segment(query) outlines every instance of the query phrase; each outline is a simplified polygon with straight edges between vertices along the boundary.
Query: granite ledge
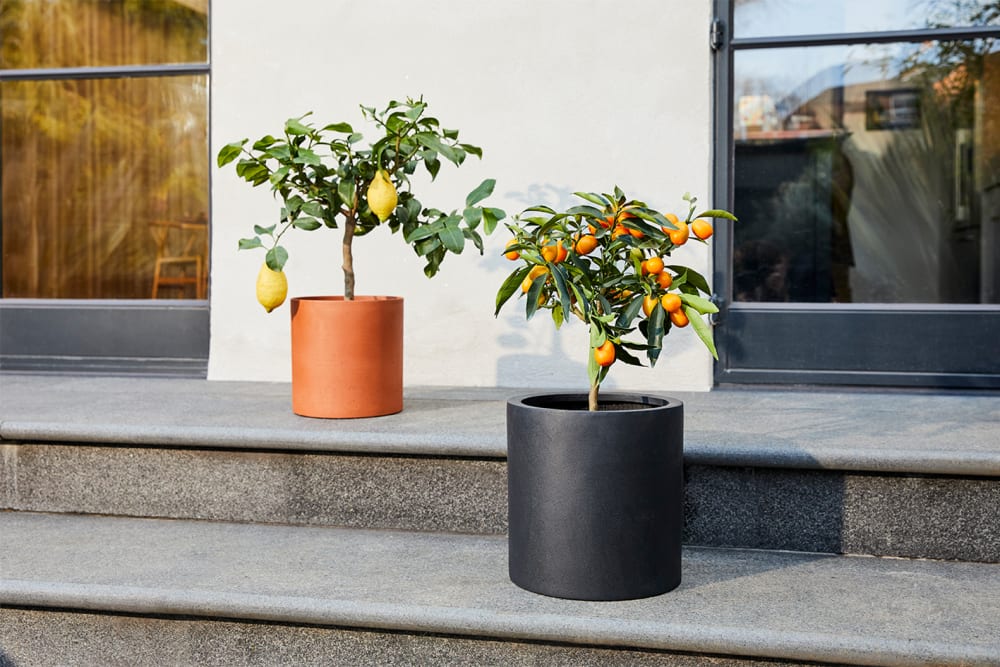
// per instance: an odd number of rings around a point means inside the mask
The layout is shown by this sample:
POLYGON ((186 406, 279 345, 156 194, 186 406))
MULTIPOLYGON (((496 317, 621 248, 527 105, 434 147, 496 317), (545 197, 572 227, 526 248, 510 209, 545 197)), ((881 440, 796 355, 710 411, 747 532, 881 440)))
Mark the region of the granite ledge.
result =
POLYGON ((685 548, 684 583, 672 593, 644 600, 609 603, 566 601, 531 594, 514 587, 506 578, 505 538, 342 529, 299 528, 195 522, 0 513, 0 525, 12 540, 1 558, 0 601, 3 605, 223 619, 236 619, 594 645, 867 665, 959 664, 1000 666, 1000 641, 993 622, 1000 610, 998 565, 919 561, 740 550, 685 548), (54 546, 69 541, 76 547, 71 554, 54 546))
MULTIPOLYGON (((0 442, 64 443, 356 453, 381 455, 460 457, 501 459, 506 457, 505 399, 527 390, 507 388, 407 387, 403 413, 373 419, 327 420, 298 417, 290 411, 288 384, 140 378, 81 378, 0 374, 0 442)), ((1000 477, 1000 397, 992 393, 873 392, 722 389, 700 393, 670 393, 685 402, 685 452, 688 463, 708 465, 841 470, 863 472, 1000 477)))

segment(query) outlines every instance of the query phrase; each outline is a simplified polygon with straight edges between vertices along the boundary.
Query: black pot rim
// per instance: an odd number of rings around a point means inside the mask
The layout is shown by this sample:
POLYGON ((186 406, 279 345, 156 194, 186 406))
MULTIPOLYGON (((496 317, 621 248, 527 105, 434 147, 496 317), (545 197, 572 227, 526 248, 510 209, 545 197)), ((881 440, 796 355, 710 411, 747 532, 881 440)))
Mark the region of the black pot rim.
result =
MULTIPOLYGON (((643 406, 639 408, 614 410, 614 412, 645 412, 649 410, 670 410, 683 405, 682 400, 656 393, 614 392, 602 392, 599 397, 599 403, 637 403, 643 406)), ((588 401, 588 394, 580 392, 536 392, 508 398, 508 404, 515 406, 520 409, 530 410, 566 412, 572 409, 553 405, 544 405, 532 404, 525 401, 540 401, 546 403, 578 403, 582 401, 585 406, 588 401)), ((606 414, 610 411, 599 411, 592 413, 585 410, 573 409, 573 411, 595 415, 606 414)))

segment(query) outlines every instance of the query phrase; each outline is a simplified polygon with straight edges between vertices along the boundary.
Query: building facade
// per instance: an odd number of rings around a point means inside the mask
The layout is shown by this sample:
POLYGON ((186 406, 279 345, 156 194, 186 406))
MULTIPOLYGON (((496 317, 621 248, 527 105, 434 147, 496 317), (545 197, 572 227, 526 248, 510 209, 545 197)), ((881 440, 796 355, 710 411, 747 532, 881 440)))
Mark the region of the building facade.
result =
MULTIPOLYGON (((230 170, 217 169, 213 156, 228 142, 278 132, 286 119, 310 112, 318 123, 348 121, 364 132, 358 105, 381 106, 391 99, 423 96, 435 116, 484 150, 484 156, 424 186, 438 206, 460 208, 466 193, 487 176, 498 180, 491 202, 511 215, 532 204, 567 205, 573 192, 622 190, 662 210, 683 212, 683 193, 737 213, 739 223, 718 225, 713 250, 689 243, 672 258, 711 274, 721 312, 714 324, 721 360, 715 364, 690 330, 672 332, 656 369, 614 368, 609 388, 703 391, 723 382, 959 387, 1000 387, 1000 162, 998 3, 889 0, 879 3, 728 0, 553 3, 357 2, 193 0, 159 3, 6 1, 0 5, 3 229, 0 369, 13 370, 201 375, 213 380, 287 380, 290 375, 287 305, 265 315, 253 293, 262 253, 237 250, 239 239, 277 221, 280 206, 265 188, 252 189, 230 170)), ((400 237, 381 229, 355 242, 358 293, 405 297, 405 380, 408 385, 579 387, 586 385, 587 331, 571 323, 557 331, 539 316, 527 323, 515 307, 493 318, 494 296, 509 267, 500 252, 508 236, 501 225, 480 256, 472 247, 446 261, 435 279, 424 278, 421 261, 400 237)), ((287 236, 289 295, 341 294, 340 232, 324 229, 287 236)))

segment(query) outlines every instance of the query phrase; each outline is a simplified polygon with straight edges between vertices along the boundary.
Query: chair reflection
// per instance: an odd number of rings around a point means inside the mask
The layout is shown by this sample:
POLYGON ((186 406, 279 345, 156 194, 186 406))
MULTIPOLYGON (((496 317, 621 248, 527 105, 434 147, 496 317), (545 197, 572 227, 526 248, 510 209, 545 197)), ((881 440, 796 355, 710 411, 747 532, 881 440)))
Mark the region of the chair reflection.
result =
POLYGON ((150 231, 156 244, 156 257, 153 275, 152 294, 153 299, 161 298, 160 293, 165 288, 185 290, 192 286, 195 299, 205 299, 207 292, 207 277, 205 256, 207 245, 207 220, 203 218, 185 221, 156 220, 150 223, 150 231))

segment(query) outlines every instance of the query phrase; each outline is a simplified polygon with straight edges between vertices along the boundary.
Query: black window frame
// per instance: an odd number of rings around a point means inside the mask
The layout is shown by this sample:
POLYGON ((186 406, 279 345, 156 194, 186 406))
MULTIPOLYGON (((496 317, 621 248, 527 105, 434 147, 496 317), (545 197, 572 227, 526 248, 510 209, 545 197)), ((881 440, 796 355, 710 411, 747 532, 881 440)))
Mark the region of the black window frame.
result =
MULTIPOLYGON (((733 225, 719 225, 713 255, 713 278, 720 311, 716 320, 716 341, 720 355, 715 367, 716 385, 767 384, 884 386, 919 388, 1000 389, 1000 304, 842 304, 733 302, 733 225), (845 318, 850 318, 852 337, 829 334, 844 327, 845 318)), ((734 0, 716 0, 710 40, 714 52, 713 83, 715 98, 713 123, 714 149, 713 189, 718 203, 732 207, 734 199, 733 66, 735 53, 741 50, 993 38, 1000 38, 1000 26, 988 26, 733 38, 734 0)))
MULTIPOLYGON (((69 374, 128 375, 207 378, 209 345, 209 299, 174 300, 102 299, 0 299, 0 372, 69 374)), ((197 63, 18 69, 0 69, 0 82, 188 76, 205 76, 208 83, 207 113, 209 137, 211 125, 211 9, 209 4, 206 61, 197 63)), ((211 250, 211 201, 209 197, 209 254, 211 250)), ((209 141, 204 158, 211 165, 211 147, 209 141)), ((0 236, 0 281, 2 277, 2 240, 0 236)), ((211 189, 211 169, 207 186, 211 189)))

